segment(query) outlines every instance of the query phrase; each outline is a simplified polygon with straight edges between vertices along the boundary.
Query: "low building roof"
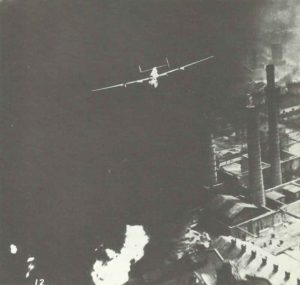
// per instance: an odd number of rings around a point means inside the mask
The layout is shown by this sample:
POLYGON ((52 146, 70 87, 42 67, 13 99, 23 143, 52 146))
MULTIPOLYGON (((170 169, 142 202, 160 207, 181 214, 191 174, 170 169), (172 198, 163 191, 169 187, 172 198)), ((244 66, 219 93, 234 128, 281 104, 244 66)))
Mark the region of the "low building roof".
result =
POLYGON ((236 162, 232 163, 230 163, 223 166, 222 165, 222 169, 224 169, 226 171, 236 175, 241 175, 241 164, 236 162))
POLYGON ((289 185, 284 186, 282 189, 287 192, 292 193, 296 193, 300 192, 300 185, 293 184, 289 184, 289 185))
POLYGON ((248 209, 257 209, 256 205, 246 203, 242 201, 238 198, 233 196, 227 195, 217 195, 212 201, 209 207, 209 209, 213 212, 215 212, 220 215, 230 220, 234 219, 241 211, 247 208, 248 209))
POLYGON ((285 197, 286 196, 276 191, 270 191, 272 192, 267 192, 266 195, 267 198, 273 200, 278 200, 285 197))

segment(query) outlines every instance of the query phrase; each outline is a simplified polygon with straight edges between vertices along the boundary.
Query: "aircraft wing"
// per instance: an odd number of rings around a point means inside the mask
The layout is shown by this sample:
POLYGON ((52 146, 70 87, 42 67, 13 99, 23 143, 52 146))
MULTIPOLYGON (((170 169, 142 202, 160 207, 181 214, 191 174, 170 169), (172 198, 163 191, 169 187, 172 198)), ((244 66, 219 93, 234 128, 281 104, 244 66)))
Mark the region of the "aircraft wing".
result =
POLYGON ((120 87, 127 87, 127 85, 135 84, 140 83, 142 83, 151 79, 152 78, 148 77, 146 78, 140 79, 133 81, 131 81, 127 82, 114 85, 106 87, 90 90, 93 92, 94 92, 110 89, 120 87))
POLYGON ((127 85, 139 83, 142 83, 146 81, 148 81, 152 78, 148 77, 146 78, 145 78, 133 81, 127 82, 125 84, 125 88, 126 86, 127 85))
POLYGON ((183 66, 173 69, 167 71, 158 75, 158 77, 166 76, 171 73, 178 71, 184 71, 186 68, 196 64, 204 62, 210 59, 214 58, 214 56, 209 56, 209 57, 202 59, 198 61, 193 62, 183 66))

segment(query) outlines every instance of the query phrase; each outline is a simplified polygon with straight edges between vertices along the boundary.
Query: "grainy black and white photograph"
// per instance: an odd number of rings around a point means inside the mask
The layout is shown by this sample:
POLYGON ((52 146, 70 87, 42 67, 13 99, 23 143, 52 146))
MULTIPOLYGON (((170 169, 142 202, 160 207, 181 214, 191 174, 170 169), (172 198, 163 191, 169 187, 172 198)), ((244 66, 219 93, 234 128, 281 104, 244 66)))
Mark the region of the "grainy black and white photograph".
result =
POLYGON ((0 0, 0 112, 1 116, 0 221, 0 285, 300 285, 300 0, 0 0))

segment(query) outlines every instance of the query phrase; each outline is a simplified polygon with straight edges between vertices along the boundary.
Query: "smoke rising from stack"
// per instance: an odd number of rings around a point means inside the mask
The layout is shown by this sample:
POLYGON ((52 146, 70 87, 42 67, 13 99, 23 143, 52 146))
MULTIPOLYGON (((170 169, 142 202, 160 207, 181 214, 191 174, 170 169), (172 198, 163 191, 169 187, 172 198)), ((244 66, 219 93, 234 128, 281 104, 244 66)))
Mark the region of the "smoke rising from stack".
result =
POLYGON ((262 64, 267 64, 271 63, 276 64, 276 78, 280 84, 284 84, 288 82, 300 81, 299 65, 300 59, 300 48, 299 44, 300 40, 300 2, 296 0, 279 0, 277 1, 267 1, 261 10, 259 25, 258 45, 257 48, 261 50, 261 59, 263 60, 262 64))
POLYGON ((275 62, 281 61, 283 57, 283 53, 282 46, 281 44, 272 44, 271 48, 272 52, 272 60, 275 62))

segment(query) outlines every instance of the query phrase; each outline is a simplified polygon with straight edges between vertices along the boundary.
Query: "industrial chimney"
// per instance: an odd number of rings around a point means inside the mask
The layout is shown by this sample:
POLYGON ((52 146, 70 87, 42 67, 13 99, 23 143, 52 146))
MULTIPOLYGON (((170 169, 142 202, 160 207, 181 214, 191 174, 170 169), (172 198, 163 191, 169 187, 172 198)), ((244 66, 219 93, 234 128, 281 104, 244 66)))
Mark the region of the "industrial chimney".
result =
POLYGON ((202 133, 203 144, 202 146, 204 159, 203 160, 206 168, 205 171, 205 176, 204 178, 206 186, 210 188, 218 184, 217 173, 217 167, 215 149, 214 138, 212 133, 208 127, 208 125, 202 133))
POLYGON ((262 171, 261 156, 260 139, 259 128, 259 115, 258 111, 254 105, 250 104, 246 107, 247 117, 247 135, 248 153, 249 183, 248 185, 249 195, 254 204, 258 206, 265 206, 266 202, 264 187, 262 171))
POLYGON ((269 135, 269 159, 271 167, 270 175, 271 175, 270 179, 271 187, 273 187, 282 184, 282 176, 280 154, 280 143, 278 123, 279 121, 279 97, 280 91, 279 87, 276 87, 275 84, 274 65, 268 65, 266 68, 267 81, 267 85, 265 89, 266 96, 268 108, 268 113, 269 135))

